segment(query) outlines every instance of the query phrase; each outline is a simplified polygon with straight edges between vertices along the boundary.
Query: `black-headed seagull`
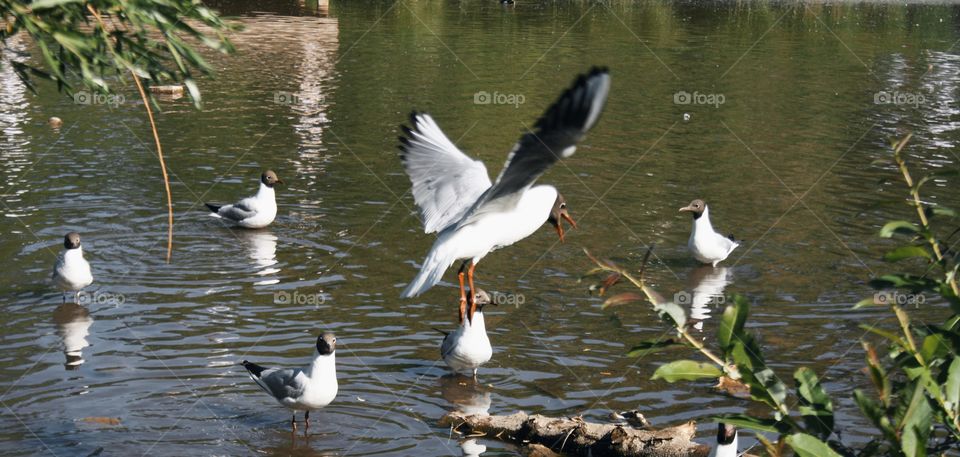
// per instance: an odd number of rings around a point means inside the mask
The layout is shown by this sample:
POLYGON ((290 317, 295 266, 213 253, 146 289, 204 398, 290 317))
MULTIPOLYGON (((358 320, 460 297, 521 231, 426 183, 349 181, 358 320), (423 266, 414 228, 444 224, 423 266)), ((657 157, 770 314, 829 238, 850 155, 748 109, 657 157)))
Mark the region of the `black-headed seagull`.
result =
POLYGON ((678 209, 682 212, 690 212, 693 217, 693 227, 688 243, 688 247, 696 260, 706 264, 710 264, 715 267, 720 262, 726 259, 729 255, 740 244, 731 237, 724 236, 716 232, 710 222, 707 204, 702 199, 695 199, 688 206, 678 209))
POLYGON ((261 176, 259 189, 257 194, 251 197, 245 198, 234 204, 225 205, 205 204, 210 210, 213 216, 225 219, 241 227, 254 229, 266 227, 276 218, 277 208, 274 186, 278 184, 285 184, 273 170, 266 170, 261 176))
MULTIPOLYGON (((473 285, 475 264, 492 251, 508 246, 532 234, 546 221, 553 225, 562 241, 564 232, 561 219, 577 227, 567 211, 566 202, 554 186, 533 184, 554 163, 573 154, 577 144, 597 122, 604 107, 610 87, 610 76, 605 68, 594 68, 589 73, 581 75, 546 111, 529 133, 523 134, 508 156, 506 164, 495 182, 491 182, 484 164, 467 156, 452 143, 428 114, 414 112, 411 117, 412 128, 403 127, 400 150, 404 167, 412 183, 412 192, 422 218, 426 233, 439 233, 419 272, 401 295, 405 298, 420 295, 440 281, 444 272, 457 260, 464 260, 459 272, 461 315, 467 309, 467 300, 464 282, 465 269, 470 290, 476 290, 473 285)), ((477 306, 472 303, 465 317, 472 321, 477 306)))
POLYGON ((75 232, 70 232, 64 236, 64 249, 58 257, 52 275, 53 283, 64 293, 73 292, 76 300, 79 291, 93 283, 93 278, 90 265, 84 257, 79 234, 75 232))
POLYGON ((440 331, 445 334, 441 346, 441 356, 454 373, 470 373, 476 378, 478 368, 491 359, 493 350, 485 326, 485 321, 482 310, 484 306, 493 303, 490 296, 484 290, 478 289, 471 302, 476 303, 476 310, 472 319, 467 318, 464 314, 464 310, 461 306, 459 318, 460 325, 451 333, 440 331))
POLYGON ((305 368, 287 369, 266 368, 245 360, 241 363, 248 372, 251 379, 283 406, 294 410, 291 422, 294 429, 296 429, 296 410, 305 411, 304 423, 309 428, 309 411, 320 409, 330 404, 336 396, 338 391, 335 362, 336 337, 331 333, 323 333, 317 338, 312 363, 305 368))

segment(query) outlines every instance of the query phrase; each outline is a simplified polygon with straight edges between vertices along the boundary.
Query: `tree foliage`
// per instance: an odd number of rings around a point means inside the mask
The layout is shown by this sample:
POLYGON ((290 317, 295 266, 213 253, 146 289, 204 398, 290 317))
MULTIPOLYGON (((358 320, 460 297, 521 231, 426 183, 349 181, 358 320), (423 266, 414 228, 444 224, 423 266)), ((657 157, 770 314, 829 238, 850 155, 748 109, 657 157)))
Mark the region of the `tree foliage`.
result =
MULTIPOLYGON (((125 83, 130 71, 148 84, 183 83, 195 104, 199 105, 201 98, 195 78, 198 74, 209 74, 213 69, 195 48, 198 43, 225 54, 234 50, 225 33, 235 28, 198 0, 39 0, 31 2, 12 0, 0 0, 0 9, 4 22, 0 32, 0 38, 6 44, 12 37, 22 34, 30 36, 44 64, 35 66, 20 61, 10 60, 15 70, 32 90, 34 77, 55 81, 59 90, 71 94, 78 86, 101 93, 116 92, 116 82, 125 83)), ((9 46, 5 46, 5 52, 12 52, 9 46)))

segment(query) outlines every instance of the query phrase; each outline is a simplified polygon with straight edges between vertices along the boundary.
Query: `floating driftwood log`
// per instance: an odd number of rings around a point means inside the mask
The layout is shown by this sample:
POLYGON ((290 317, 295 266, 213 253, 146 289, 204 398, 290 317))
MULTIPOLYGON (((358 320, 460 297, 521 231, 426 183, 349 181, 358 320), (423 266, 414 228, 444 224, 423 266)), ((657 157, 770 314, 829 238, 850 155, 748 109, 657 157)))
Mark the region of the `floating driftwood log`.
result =
POLYGON ((184 85, 159 85, 157 86, 150 86, 149 89, 152 93, 158 94, 169 95, 183 95, 185 90, 184 85))
MULTIPOLYGON (((581 418, 556 418, 539 415, 531 415, 521 412, 506 416, 490 415, 466 415, 460 412, 450 412, 440 420, 442 425, 452 427, 458 432, 475 436, 482 434, 503 440, 526 444, 538 444, 563 454, 599 457, 707 457, 711 447, 692 441, 697 427, 693 421, 677 426, 656 430, 638 429, 626 424, 602 424, 586 422, 581 418)), ((546 455, 543 449, 538 449, 539 455, 546 455)))

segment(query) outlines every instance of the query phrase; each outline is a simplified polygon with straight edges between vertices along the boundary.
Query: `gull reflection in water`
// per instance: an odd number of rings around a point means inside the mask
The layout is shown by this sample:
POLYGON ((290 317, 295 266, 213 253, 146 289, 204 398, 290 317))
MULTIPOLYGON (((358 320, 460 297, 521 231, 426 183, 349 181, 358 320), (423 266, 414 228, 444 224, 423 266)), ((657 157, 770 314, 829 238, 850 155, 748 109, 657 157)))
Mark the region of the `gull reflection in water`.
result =
MULTIPOLYGON (((278 262, 276 258, 277 243, 278 238, 268 230, 256 230, 252 231, 237 231, 238 235, 248 247, 249 256, 258 270, 256 276, 269 276, 281 272, 279 268, 274 267, 278 262)), ((280 281, 276 278, 272 278, 255 282, 255 285, 264 285, 275 284, 280 281)))
POLYGON ((74 303, 63 303, 53 311, 53 317, 57 333, 61 338, 63 343, 63 349, 66 360, 64 365, 67 370, 74 370, 84 363, 82 356, 82 350, 90 345, 86 338, 89 334, 89 329, 93 322, 88 309, 81 305, 74 303))
MULTIPOLYGON (((472 378, 457 374, 448 374, 440 377, 440 386, 441 394, 445 400, 452 404, 457 411, 467 415, 488 415, 492 401, 490 390, 472 378)), ((479 456, 487 450, 486 446, 477 442, 476 438, 468 438, 460 442, 460 446, 465 456, 479 456)))
MULTIPOLYGON (((678 293, 687 295, 683 299, 690 304, 690 318, 696 321, 694 327, 702 332, 704 320, 709 319, 711 313, 710 304, 721 304, 725 303, 724 290, 730 281, 730 273, 727 267, 714 267, 707 265, 701 265, 692 270, 688 276, 688 292, 682 292, 678 293)), ((677 300, 683 302, 684 300, 677 300)))

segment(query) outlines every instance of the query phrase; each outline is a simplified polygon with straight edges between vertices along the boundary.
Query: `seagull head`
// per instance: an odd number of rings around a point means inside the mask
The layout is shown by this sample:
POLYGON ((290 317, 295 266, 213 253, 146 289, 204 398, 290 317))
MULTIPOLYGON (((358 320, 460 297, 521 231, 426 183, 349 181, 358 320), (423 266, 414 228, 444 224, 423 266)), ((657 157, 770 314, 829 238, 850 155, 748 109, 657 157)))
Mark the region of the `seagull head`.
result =
POLYGON ((737 430, 735 426, 721 422, 718 424, 716 456, 736 456, 738 449, 737 430))
POLYGON ((336 348, 336 338, 334 334, 329 332, 325 332, 318 337, 316 344, 316 348, 319 354, 324 356, 333 354, 336 348))
POLYGON ((273 170, 267 170, 262 173, 261 178, 261 182, 268 187, 273 188, 277 184, 285 184, 277 175, 273 170))
POLYGON ((64 245, 65 249, 76 249, 80 247, 80 237, 79 233, 75 232, 71 232, 66 234, 64 238, 64 245))
POLYGON ((491 297, 487 292, 483 290, 478 288, 474 296, 474 302, 477 306, 477 311, 482 311, 484 306, 491 304, 498 305, 491 298, 491 297))
POLYGON ((680 212, 687 211, 691 212, 694 218, 694 219, 698 219, 706 210, 706 204, 703 200, 699 199, 695 199, 687 206, 679 209, 680 212))
POLYGON ((557 197, 551 210, 548 222, 553 225, 562 243, 564 240, 564 229, 561 222, 561 219, 566 221, 574 228, 576 228, 576 223, 568 213, 566 201, 561 194, 557 193, 557 197))

